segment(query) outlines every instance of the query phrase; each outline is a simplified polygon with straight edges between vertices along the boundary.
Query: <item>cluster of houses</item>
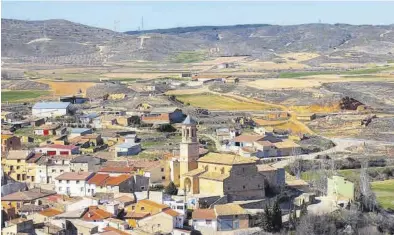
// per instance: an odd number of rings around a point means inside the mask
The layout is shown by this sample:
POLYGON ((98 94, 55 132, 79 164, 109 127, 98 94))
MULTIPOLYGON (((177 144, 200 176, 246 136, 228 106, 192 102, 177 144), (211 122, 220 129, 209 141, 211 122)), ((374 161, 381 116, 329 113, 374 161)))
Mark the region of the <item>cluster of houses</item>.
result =
POLYGON ((260 127, 254 127, 254 134, 242 134, 241 129, 231 128, 222 128, 216 129, 216 138, 222 143, 221 150, 228 152, 228 151, 233 152, 242 156, 249 157, 265 158, 274 157, 281 157, 302 154, 302 147, 289 138, 289 133, 284 130, 277 130, 260 127))
MULTIPOLYGON (((247 231, 255 226, 253 218, 257 211, 261 211, 267 202, 266 194, 280 192, 287 185, 284 169, 265 164, 263 158, 287 156, 300 153, 301 147, 289 139, 288 133, 257 127, 254 134, 243 134, 240 128, 221 128, 216 130, 216 136, 222 147, 221 152, 211 152, 199 143, 197 135, 197 123, 189 116, 184 115, 179 108, 170 106, 156 107, 143 103, 137 105, 131 114, 122 109, 88 110, 80 112, 73 106, 85 100, 65 97, 62 102, 41 102, 33 105, 31 116, 16 120, 9 112, 1 119, 5 123, 17 123, 16 131, 2 132, 2 179, 2 234, 70 234, 74 235, 101 234, 191 234, 195 229, 204 234, 216 234, 220 232, 247 231), (135 123, 154 126, 178 123, 176 126, 181 134, 180 146, 173 151, 162 151, 159 158, 151 159, 136 157, 142 150, 140 140, 135 129, 130 127, 135 123), (171 195, 164 193, 167 185, 176 185, 177 191, 171 195), (71 122, 66 121, 68 117, 73 117, 71 122)), ((345 184, 339 179, 333 179, 340 184, 345 184)))

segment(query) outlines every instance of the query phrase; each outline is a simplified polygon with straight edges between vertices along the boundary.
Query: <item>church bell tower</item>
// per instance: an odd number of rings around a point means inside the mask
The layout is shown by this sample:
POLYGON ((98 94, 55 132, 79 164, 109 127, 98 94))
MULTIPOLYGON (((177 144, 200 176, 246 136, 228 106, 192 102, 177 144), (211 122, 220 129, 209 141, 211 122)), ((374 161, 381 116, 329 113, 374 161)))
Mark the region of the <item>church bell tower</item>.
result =
POLYGON ((187 116, 185 120, 183 121, 182 126, 182 141, 180 144, 180 155, 179 159, 180 165, 180 174, 181 176, 186 173, 197 168, 198 167, 197 160, 199 157, 199 144, 197 138, 197 134, 196 121, 192 120, 190 116, 187 116))

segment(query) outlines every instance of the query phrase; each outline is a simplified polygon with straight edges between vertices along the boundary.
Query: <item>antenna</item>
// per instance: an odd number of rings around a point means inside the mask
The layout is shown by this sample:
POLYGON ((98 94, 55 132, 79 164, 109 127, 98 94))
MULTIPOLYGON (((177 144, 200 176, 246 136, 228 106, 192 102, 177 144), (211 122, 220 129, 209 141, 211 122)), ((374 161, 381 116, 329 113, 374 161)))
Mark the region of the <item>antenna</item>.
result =
POLYGON ((143 32, 144 28, 144 24, 143 15, 141 18, 141 29, 143 32))

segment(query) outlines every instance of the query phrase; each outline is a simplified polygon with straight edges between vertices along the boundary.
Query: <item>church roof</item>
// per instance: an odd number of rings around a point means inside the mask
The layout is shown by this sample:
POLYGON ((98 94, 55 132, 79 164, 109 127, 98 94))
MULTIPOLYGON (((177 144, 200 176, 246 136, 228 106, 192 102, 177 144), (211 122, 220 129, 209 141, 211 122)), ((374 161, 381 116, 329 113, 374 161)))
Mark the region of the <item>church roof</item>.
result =
POLYGON ((193 120, 190 116, 189 114, 182 123, 183 124, 187 125, 196 124, 195 120, 193 120))
POLYGON ((210 171, 206 172, 199 176, 199 178, 211 180, 218 181, 223 181, 230 176, 228 175, 230 174, 223 174, 216 172, 208 172, 210 171))
POLYGON ((195 176, 200 174, 206 171, 205 170, 205 169, 198 168, 193 170, 192 170, 184 174, 184 176, 195 176))
POLYGON ((228 154, 216 153, 208 153, 208 154, 202 157, 197 160, 199 162, 213 163, 225 165, 229 165, 246 164, 253 164, 257 161, 252 158, 244 157, 237 155, 228 154))

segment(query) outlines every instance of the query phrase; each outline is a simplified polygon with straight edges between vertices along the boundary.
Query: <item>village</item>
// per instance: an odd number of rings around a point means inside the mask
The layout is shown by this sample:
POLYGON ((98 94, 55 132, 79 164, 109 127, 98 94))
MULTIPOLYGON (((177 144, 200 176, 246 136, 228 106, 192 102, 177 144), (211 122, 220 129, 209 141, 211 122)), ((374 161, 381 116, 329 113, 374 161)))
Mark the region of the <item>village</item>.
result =
MULTIPOLYGON (((153 82, 137 89, 112 89, 107 93, 90 97, 83 91, 54 99, 27 104, 3 104, 2 117, 2 234, 146 234, 253 234, 260 231, 262 215, 271 209, 277 218, 271 231, 279 231, 284 224, 290 224, 308 212, 331 212, 337 208, 343 208, 356 200, 354 183, 339 175, 326 176, 323 190, 300 177, 301 171, 289 171, 288 167, 298 161, 318 159, 321 155, 339 152, 349 147, 362 147, 365 143, 336 143, 313 134, 303 123, 315 120, 318 116, 314 113, 294 113, 275 108, 250 112, 247 102, 244 110, 217 111, 192 106, 174 96, 163 93, 163 88, 153 82), (270 123, 292 120, 305 128, 299 131, 283 128, 278 128, 270 123)), ((217 78, 194 77, 193 82, 202 85, 237 83, 238 79, 233 77, 217 78)), ((101 86, 113 86, 104 82, 101 86)), ((180 77, 192 75, 183 73, 180 77)))

